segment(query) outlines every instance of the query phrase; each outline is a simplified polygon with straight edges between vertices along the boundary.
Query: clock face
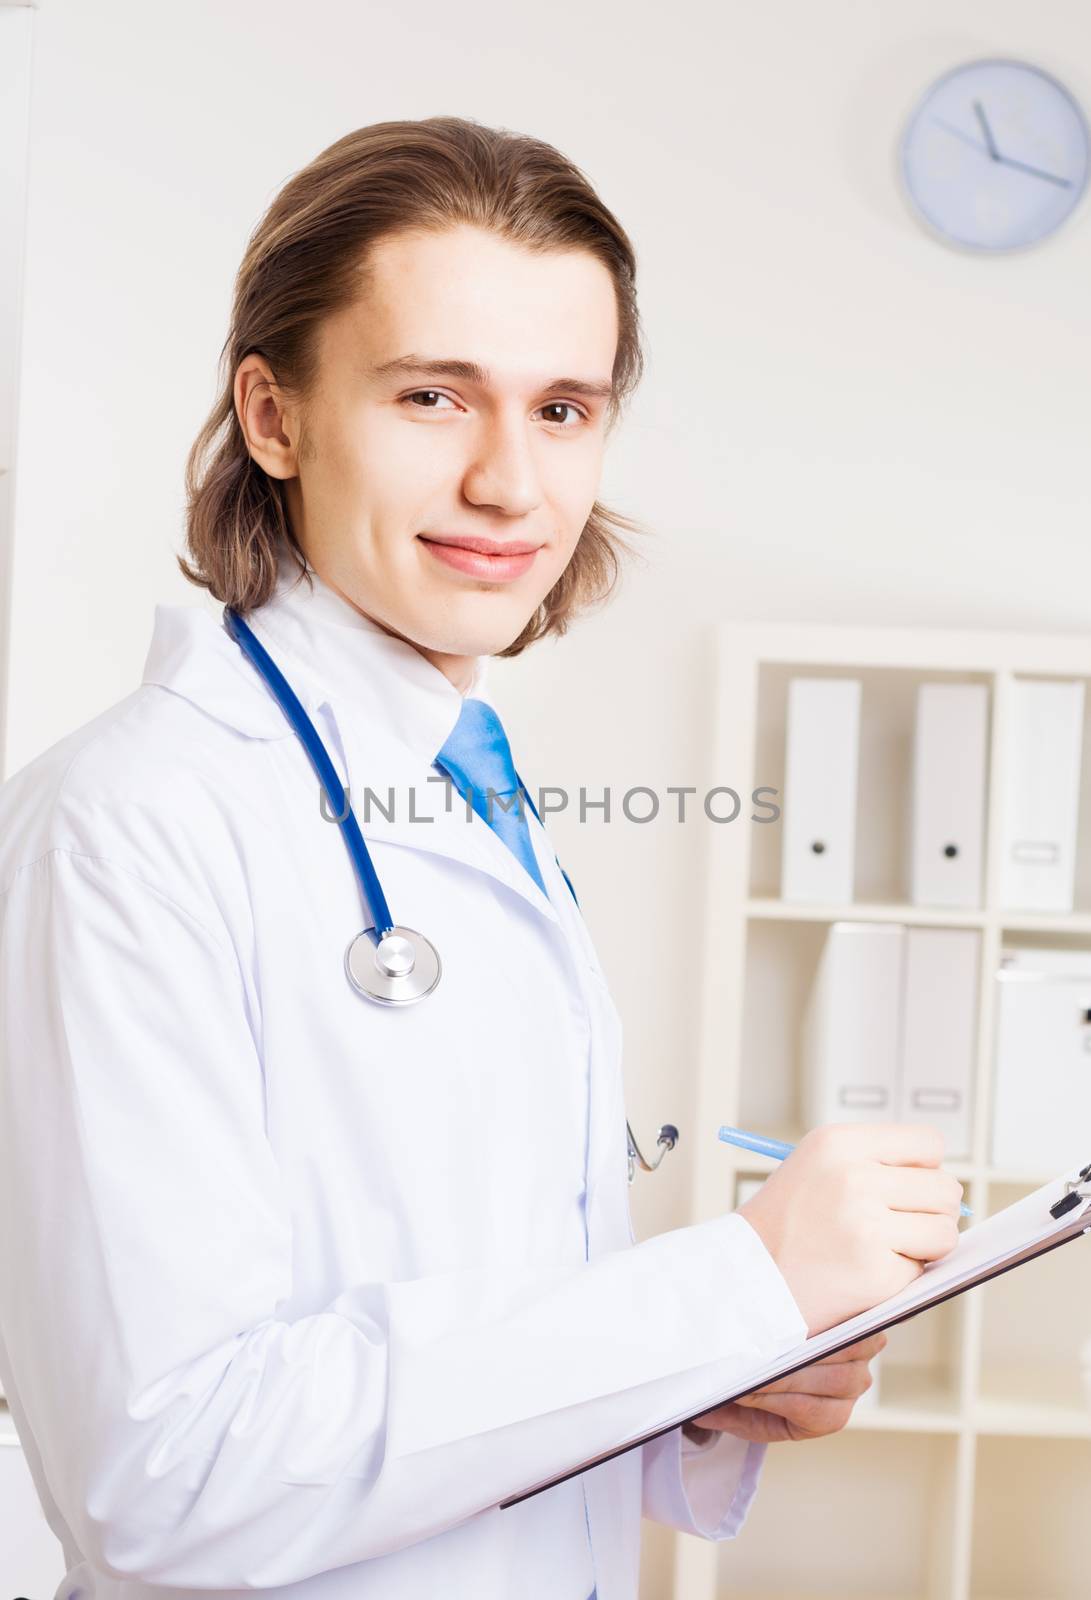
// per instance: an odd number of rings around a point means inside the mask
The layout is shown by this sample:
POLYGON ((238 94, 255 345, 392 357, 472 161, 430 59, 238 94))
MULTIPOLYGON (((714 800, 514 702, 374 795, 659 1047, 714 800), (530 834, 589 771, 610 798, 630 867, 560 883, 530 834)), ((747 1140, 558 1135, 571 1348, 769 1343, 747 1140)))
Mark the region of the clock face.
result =
POLYGON ((902 169, 909 197, 921 220, 950 243, 982 251, 1014 250, 1033 245, 1054 232, 1076 207, 1087 184, 1091 150, 1087 123, 1077 101, 1058 81, 1033 66, 1014 61, 986 60, 966 64, 938 79, 910 117, 902 142, 902 169))

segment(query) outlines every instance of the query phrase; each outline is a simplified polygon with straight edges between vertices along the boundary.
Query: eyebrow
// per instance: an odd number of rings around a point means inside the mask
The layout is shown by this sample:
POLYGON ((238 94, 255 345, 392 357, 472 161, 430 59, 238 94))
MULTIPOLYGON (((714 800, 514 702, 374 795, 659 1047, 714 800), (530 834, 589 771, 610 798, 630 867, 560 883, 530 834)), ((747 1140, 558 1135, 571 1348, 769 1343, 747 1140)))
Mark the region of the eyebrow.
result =
MULTIPOLYGON (((449 377, 472 383, 481 387, 487 387, 491 380, 487 369, 475 361, 458 358, 431 358, 411 354, 373 366, 369 370, 374 377, 419 375, 429 377, 449 377)), ((608 381, 563 377, 559 377, 543 385, 538 392, 549 394, 561 392, 576 394, 588 398, 609 399, 614 393, 614 384, 608 381)))

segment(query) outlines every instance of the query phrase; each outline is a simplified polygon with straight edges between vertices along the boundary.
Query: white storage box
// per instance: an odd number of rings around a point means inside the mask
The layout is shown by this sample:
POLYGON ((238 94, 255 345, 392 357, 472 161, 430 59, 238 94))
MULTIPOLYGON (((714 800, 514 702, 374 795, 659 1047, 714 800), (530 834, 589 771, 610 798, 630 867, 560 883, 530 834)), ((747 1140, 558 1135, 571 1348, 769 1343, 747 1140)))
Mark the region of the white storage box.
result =
POLYGON ((1005 908, 1035 911, 1068 911, 1073 908, 1078 805, 1081 773, 1084 700, 1084 681, 1057 681, 1016 678, 1012 682, 1003 792, 1000 905, 1005 908))
POLYGON ((1054 1174, 1067 1166, 1091 1162, 1091 952, 1005 946, 997 976, 998 984, 991 1157, 994 1165, 1032 1174, 1054 1174))

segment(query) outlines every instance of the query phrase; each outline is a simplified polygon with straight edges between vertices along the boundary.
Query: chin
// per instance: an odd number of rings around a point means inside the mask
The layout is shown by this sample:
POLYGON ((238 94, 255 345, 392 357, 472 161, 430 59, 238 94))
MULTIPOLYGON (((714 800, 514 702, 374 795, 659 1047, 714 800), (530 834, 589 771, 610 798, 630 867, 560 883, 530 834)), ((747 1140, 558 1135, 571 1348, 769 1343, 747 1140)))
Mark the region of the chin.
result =
POLYGON ((485 595, 476 597, 468 604, 451 606, 444 616, 442 629, 431 630, 430 647, 448 654, 466 656, 492 656, 507 648, 522 632, 538 609, 540 599, 516 601, 516 596, 485 595))

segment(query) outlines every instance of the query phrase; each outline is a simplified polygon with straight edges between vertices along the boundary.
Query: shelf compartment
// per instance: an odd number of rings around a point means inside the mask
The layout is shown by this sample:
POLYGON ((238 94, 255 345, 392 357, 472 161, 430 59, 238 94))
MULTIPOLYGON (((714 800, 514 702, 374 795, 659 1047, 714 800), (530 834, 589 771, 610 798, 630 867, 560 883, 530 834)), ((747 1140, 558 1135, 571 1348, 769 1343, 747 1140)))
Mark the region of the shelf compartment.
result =
MULTIPOLYGON (((1091 1393, 1082 1381, 1075 1351, 1070 1362, 1047 1361, 1037 1353, 1029 1355, 1026 1363, 1000 1366, 986 1354, 978 1394, 973 1410, 974 1423, 979 1432, 1017 1434, 1045 1437, 1091 1437, 1091 1393)), ((1079 1249, 1079 1242, 1065 1248, 1079 1249)))
POLYGON ((1091 1440, 984 1437, 977 1444, 976 1495, 972 1537, 971 1600, 1082 1600, 1087 1588, 1087 1508, 1091 1501, 1091 1440))
POLYGON ((878 1360, 880 1406, 890 1405, 900 1410, 930 1411, 956 1419, 961 1405, 960 1371, 965 1334, 965 1303, 957 1297, 886 1329, 887 1343, 878 1360))
MULTIPOLYGON (((1091 1241, 1081 1237, 981 1286, 981 1343, 977 1403, 973 1411, 984 1432, 1059 1437, 1091 1435, 1091 1395, 1085 1390, 1081 1367, 1081 1348, 1091 1335, 1091 1241)), ((987 1190, 986 1211, 990 1215, 1022 1198, 1038 1184, 991 1184, 987 1190)))
POLYGON ((965 1339, 963 1305, 957 1298, 918 1317, 912 1317, 885 1330, 887 1344, 871 1366, 877 1382, 855 1407, 848 1427, 874 1431, 937 1432, 955 1433, 963 1430, 963 1398, 961 1388, 962 1352, 965 1339))
MULTIPOLYGON (((753 783, 777 789, 776 804, 791 803, 784 791, 788 686, 791 677, 858 678, 862 684, 854 878, 855 893, 862 902, 901 902, 908 887, 912 763, 918 686, 925 682, 980 683, 992 690, 992 673, 948 668, 795 664, 765 662, 759 663, 753 783)), ((755 897, 778 897, 781 883, 781 830, 774 826, 754 830, 749 891, 755 897)))
POLYGON ((847 1429, 819 1440, 774 1446, 767 1454, 760 1487, 741 1537, 717 1546, 717 1595, 723 1600, 750 1594, 754 1600, 774 1600, 778 1596, 827 1596, 845 1600, 882 1596, 895 1600, 950 1600, 952 1523, 958 1440, 948 1435, 904 1432, 886 1435, 847 1429), (862 1537, 862 1530, 883 1529, 883 1538, 862 1537), (790 1507, 791 1537, 785 1537, 785 1510, 790 1507))
POLYGON ((827 930, 820 922, 758 922, 747 929, 738 1120, 742 1127, 777 1137, 773 1129, 801 1128, 803 1111, 799 1032, 808 993, 814 980, 827 930))
MULTIPOLYGON (((744 1128, 796 1145, 803 1135, 806 1111, 804 1028, 808 1003, 830 931, 825 921, 758 919, 747 924, 743 962, 741 1049, 738 1089, 738 1124, 744 1128)), ((962 1181, 972 1173, 969 1151, 964 1146, 942 1165, 962 1181)), ((866 1124, 868 1117, 847 1112, 839 1120, 866 1124)), ((764 1158, 747 1162, 748 1170, 762 1174, 764 1158)), ((898 1121, 894 1110, 875 1120, 898 1121)), ((734 1168, 740 1169, 742 1152, 734 1151, 734 1168)), ((901 1120, 928 1120, 918 1115, 901 1120)), ((736 1120, 723 1113, 720 1121, 736 1120)))
POLYGON ((963 1427, 956 1382, 951 1369, 911 1365, 886 1360, 898 1329, 887 1330, 891 1343, 874 1365, 878 1378, 879 1398, 875 1404, 858 1403, 847 1426, 851 1429, 884 1432, 958 1433, 963 1427))

